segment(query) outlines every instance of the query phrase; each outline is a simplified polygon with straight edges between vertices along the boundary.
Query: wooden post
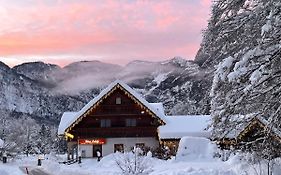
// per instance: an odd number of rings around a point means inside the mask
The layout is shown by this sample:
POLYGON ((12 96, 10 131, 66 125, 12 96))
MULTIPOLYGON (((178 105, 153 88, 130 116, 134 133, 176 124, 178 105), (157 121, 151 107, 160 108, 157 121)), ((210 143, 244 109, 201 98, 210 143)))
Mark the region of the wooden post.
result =
POLYGON ((25 169, 26 170, 26 174, 28 175, 29 173, 27 166, 25 169))

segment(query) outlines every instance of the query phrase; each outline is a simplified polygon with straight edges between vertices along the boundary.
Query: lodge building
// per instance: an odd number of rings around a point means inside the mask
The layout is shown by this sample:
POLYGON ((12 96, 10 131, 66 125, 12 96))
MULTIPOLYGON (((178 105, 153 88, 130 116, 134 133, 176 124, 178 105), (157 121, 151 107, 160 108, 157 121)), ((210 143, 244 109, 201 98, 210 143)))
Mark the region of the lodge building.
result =
MULTIPOLYGON (((166 116, 164 112, 164 108, 162 103, 149 103, 134 90, 125 83, 119 80, 117 80, 112 83, 78 112, 65 112, 61 119, 58 130, 58 135, 66 137, 69 159, 75 154, 81 153, 81 157, 97 157, 97 150, 104 156, 117 151, 121 152, 130 150, 134 147, 147 147, 154 149, 160 146, 168 146, 174 154, 177 150, 180 139, 185 136, 200 137, 210 138, 210 131, 205 129, 210 125, 211 119, 211 115, 166 116)), ((217 144, 222 148, 239 147, 243 144, 252 142, 255 137, 262 137, 264 131, 271 130, 271 134, 273 139, 281 150, 281 132, 274 128, 268 128, 267 121, 254 115, 247 115, 246 118, 251 119, 242 126, 239 126, 230 133, 222 138, 216 140, 217 144)))
POLYGON ((199 136, 207 136, 208 134, 204 129, 209 116, 201 116, 201 126, 198 127, 194 126, 194 122, 190 121, 195 119, 196 116, 184 117, 165 116, 162 103, 149 103, 130 87, 120 80, 117 80, 112 83, 78 112, 65 112, 62 117, 59 125, 58 134, 66 137, 69 156, 80 152, 82 157, 95 157, 98 150, 104 156, 117 151, 121 151, 130 150, 133 146, 142 147, 156 148, 165 143, 174 149, 177 149, 177 144, 180 138, 184 135, 195 134, 199 136))

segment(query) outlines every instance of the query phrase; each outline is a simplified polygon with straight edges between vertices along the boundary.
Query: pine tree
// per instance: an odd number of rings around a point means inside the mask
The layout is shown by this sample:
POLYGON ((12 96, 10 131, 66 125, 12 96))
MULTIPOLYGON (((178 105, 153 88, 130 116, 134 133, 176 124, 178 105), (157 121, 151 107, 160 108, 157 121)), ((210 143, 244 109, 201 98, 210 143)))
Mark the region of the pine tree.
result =
POLYGON ((45 154, 50 153, 54 147, 55 137, 52 132, 50 128, 51 127, 45 126, 47 125, 42 124, 37 136, 38 138, 36 140, 36 145, 35 143, 37 150, 38 148, 38 153, 45 154))

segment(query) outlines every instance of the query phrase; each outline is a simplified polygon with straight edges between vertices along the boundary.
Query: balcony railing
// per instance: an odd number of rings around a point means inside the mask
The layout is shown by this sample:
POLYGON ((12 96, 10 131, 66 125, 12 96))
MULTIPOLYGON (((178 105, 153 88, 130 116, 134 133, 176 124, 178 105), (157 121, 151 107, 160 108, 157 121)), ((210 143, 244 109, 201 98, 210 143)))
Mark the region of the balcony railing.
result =
POLYGON ((112 128, 114 127, 110 128, 79 128, 74 131, 75 132, 74 135, 78 136, 81 138, 92 138, 97 137, 101 138, 118 137, 153 137, 157 136, 157 129, 154 127, 120 127, 112 128))

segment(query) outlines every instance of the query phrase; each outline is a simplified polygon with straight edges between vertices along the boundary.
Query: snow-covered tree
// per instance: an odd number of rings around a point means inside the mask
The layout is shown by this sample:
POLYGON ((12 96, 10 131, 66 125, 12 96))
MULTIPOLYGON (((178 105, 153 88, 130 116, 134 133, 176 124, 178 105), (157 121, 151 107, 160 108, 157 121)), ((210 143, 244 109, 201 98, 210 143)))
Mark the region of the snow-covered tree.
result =
POLYGON ((38 150, 39 153, 43 154, 50 153, 54 146, 54 142, 56 141, 55 137, 54 132, 52 132, 51 128, 43 124, 42 124, 40 129, 37 135, 37 137, 36 141, 35 146, 38 150))
MULTIPOLYGON (((235 54, 242 54, 248 50, 259 45, 263 37, 271 38, 269 33, 274 32, 273 28, 278 28, 278 21, 273 14, 279 13, 278 8, 280 1, 272 0, 267 1, 263 0, 218 0, 213 2, 211 17, 208 22, 208 27, 204 31, 200 50, 198 52, 195 60, 204 67, 208 67, 216 65, 224 59, 235 54), (274 16, 270 16, 271 13, 274 16)), ((280 34, 275 33, 275 43, 278 43, 278 35, 280 38, 280 34)))
POLYGON ((1 127, 2 129, 0 134, 2 139, 4 140, 4 144, 3 149, 8 152, 23 152, 27 154, 29 154, 31 151, 33 147, 32 142, 33 144, 33 139, 35 138, 38 126, 35 121, 29 118, 25 117, 17 119, 12 119, 6 116, 2 118, 1 127))
MULTIPOLYGON (((252 113, 268 121, 269 125, 266 127, 281 129, 281 67, 281 1, 271 0, 220 0, 213 4, 213 13, 208 28, 205 33, 203 43, 201 49, 206 53, 200 53, 205 56, 203 64, 213 63, 211 64, 219 63, 215 71, 211 93, 212 98, 211 105, 211 110, 213 118, 213 137, 218 138, 224 137, 238 127, 247 123, 249 119, 238 116, 252 113)), ((268 133, 261 145, 259 145, 260 157, 267 157, 273 154, 275 146, 271 140, 268 133)))
POLYGON ((36 152, 36 150, 35 141, 37 137, 37 133, 39 128, 39 125, 33 119, 29 118, 22 118, 24 119, 20 119, 17 123, 19 126, 22 138, 21 136, 21 139, 22 141, 20 145, 22 148, 25 154, 28 155, 28 154, 36 152))
POLYGON ((23 153, 27 155, 31 153, 40 153, 44 154, 46 153, 50 153, 52 149, 56 149, 54 147, 56 139, 56 128, 52 129, 49 126, 43 125, 40 126, 35 120, 29 117, 25 116, 18 118, 13 118, 7 115, 0 119, 0 137, 4 142, 2 150, 8 153, 23 153))

